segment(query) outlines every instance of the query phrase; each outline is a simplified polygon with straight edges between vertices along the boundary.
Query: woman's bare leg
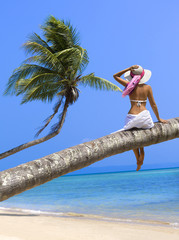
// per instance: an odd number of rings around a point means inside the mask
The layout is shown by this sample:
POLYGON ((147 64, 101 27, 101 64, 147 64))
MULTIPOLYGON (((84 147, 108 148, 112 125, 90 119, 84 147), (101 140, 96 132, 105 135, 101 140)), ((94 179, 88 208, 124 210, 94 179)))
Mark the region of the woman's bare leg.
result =
POLYGON ((142 163, 143 164, 145 153, 144 152, 144 148, 140 148, 140 153, 141 159, 140 160, 142 163))
POLYGON ((139 171, 141 168, 141 167, 143 164, 145 153, 144 152, 144 148, 140 148, 140 152, 139 157, 137 163, 137 169, 135 170, 139 171))
POLYGON ((139 148, 135 149, 133 149, 133 151, 135 155, 137 161, 138 163, 139 157, 139 148))

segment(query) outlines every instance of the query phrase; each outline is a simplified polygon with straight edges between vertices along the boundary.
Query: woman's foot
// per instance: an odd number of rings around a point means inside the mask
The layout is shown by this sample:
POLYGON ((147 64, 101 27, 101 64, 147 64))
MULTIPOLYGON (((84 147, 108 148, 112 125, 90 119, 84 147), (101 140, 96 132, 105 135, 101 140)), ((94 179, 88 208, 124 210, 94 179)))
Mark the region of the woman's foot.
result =
POLYGON ((137 164, 137 168, 136 171, 139 171, 140 170, 142 165, 137 164))
POLYGON ((144 148, 140 148, 140 153, 139 157, 137 161, 137 167, 136 171, 139 171, 140 170, 142 165, 143 165, 144 157, 144 148))
POLYGON ((139 160, 137 162, 137 167, 136 171, 139 171, 140 170, 142 165, 143 165, 143 161, 139 160))

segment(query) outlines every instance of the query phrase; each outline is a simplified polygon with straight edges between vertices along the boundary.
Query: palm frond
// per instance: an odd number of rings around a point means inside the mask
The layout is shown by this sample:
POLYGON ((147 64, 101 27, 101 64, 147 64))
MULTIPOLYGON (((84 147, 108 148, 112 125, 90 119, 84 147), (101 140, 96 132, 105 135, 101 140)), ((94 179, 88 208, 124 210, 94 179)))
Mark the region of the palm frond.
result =
POLYGON ((34 87, 36 87, 40 85, 45 84, 47 83, 50 87, 50 84, 54 86, 55 83, 57 87, 58 86, 64 84, 64 81, 66 80, 60 81, 61 79, 59 75, 51 72, 52 73, 46 73, 38 74, 33 77, 29 79, 21 79, 16 85, 16 95, 18 96, 20 94, 24 93, 24 92, 29 90, 34 87))
POLYGON ((81 56, 79 63, 76 67, 76 69, 75 73, 79 74, 78 75, 82 74, 82 73, 86 68, 89 62, 88 54, 87 53, 86 49, 83 49, 83 48, 79 46, 75 46, 76 48, 80 50, 81 56))
POLYGON ((25 79, 26 77, 30 77, 34 75, 35 74, 48 73, 53 72, 50 69, 40 66, 33 64, 24 64, 14 70, 8 81, 6 89, 4 93, 4 95, 10 94, 12 95, 16 93, 16 87, 18 83, 21 79, 25 79))
MULTIPOLYGON (((56 52, 56 56, 58 56, 58 59, 62 62, 64 67, 66 69, 66 73, 73 70, 75 75, 78 71, 78 74, 82 73, 88 64, 89 62, 88 56, 86 50, 79 46, 79 34, 76 29, 77 28, 73 28, 73 27, 69 21, 65 22, 64 20, 59 20, 52 16, 49 16, 45 23, 41 28, 42 28, 44 32, 44 36, 46 37, 46 42, 50 43, 51 45, 50 46, 53 51, 56 52), (64 55, 66 62, 62 61, 64 59, 64 55), (79 50, 80 52, 77 51, 79 50)), ((66 75, 69 76, 69 74, 66 75)))
POLYGON ((56 94, 58 96, 65 96, 65 95, 67 91, 67 89, 65 89, 61 91, 56 94))
POLYGON ((88 86, 93 87, 97 89, 104 90, 121 91, 122 93, 122 91, 119 87, 107 80, 99 77, 97 77, 93 74, 95 73, 93 73, 86 75, 81 78, 79 83, 80 83, 85 86, 88 86))
POLYGON ((60 64, 58 60, 54 54, 48 49, 40 44, 35 42, 27 41, 27 42, 23 44, 23 46, 26 52, 31 54, 34 55, 32 54, 37 54, 39 56, 43 57, 45 62, 47 62, 52 65, 55 70, 56 68, 59 64, 60 64))
POLYGON ((42 39, 38 34, 34 33, 32 33, 28 38, 30 42, 36 42, 36 43, 41 45, 49 50, 49 51, 53 53, 53 51, 45 40, 42 39))
POLYGON ((73 47, 73 41, 69 31, 69 27, 65 25, 65 23, 64 22, 57 19, 51 15, 51 16, 48 17, 45 23, 41 28, 44 32, 44 36, 46 37, 46 41, 51 44, 51 48, 56 52, 62 50, 72 47, 73 47))
POLYGON ((71 37, 73 43, 73 47, 75 45, 80 45, 80 39, 79 32, 77 32, 77 29, 72 26, 70 22, 71 21, 66 21, 62 20, 63 23, 67 26, 68 26, 69 30, 69 34, 71 37))
POLYGON ((47 57, 41 56, 35 55, 37 56, 33 56, 28 58, 23 61, 23 64, 29 63, 33 63, 32 62, 37 64, 38 62, 39 66, 41 66, 45 68, 47 68, 52 71, 57 73, 62 76, 63 75, 65 71, 65 67, 63 66, 63 62, 60 62, 59 60, 58 66, 57 64, 54 68, 54 65, 50 62, 52 61, 48 61, 47 57))
POLYGON ((35 100, 40 100, 44 102, 48 101, 51 102, 58 92, 63 90, 63 87, 59 85, 51 83, 47 83, 47 82, 40 85, 33 87, 32 87, 27 91, 23 94, 23 98, 21 102, 21 104, 22 104, 35 100))
POLYGON ((73 72, 73 77, 76 72, 76 68, 77 70, 80 64, 81 58, 81 53, 79 49, 75 48, 68 48, 70 49, 66 49, 55 54, 60 62, 63 62, 63 65, 65 69, 64 75, 71 79, 71 76, 73 72))
POLYGON ((56 57, 60 60, 64 60, 68 58, 73 54, 76 52, 80 51, 79 50, 73 47, 71 48, 70 48, 60 51, 56 53, 55 54, 56 57))

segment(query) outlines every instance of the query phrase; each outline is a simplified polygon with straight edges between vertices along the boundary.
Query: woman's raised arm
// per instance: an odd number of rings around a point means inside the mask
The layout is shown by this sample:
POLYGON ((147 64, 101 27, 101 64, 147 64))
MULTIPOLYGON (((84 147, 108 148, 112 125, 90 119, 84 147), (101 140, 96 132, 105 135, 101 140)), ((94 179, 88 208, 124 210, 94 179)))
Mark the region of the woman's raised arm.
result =
POLYGON ((133 69, 137 69, 139 67, 136 65, 134 65, 117 73, 113 75, 114 79, 121 84, 121 85, 126 86, 126 85, 128 82, 128 81, 121 78, 119 77, 122 76, 125 72, 130 71, 133 69))

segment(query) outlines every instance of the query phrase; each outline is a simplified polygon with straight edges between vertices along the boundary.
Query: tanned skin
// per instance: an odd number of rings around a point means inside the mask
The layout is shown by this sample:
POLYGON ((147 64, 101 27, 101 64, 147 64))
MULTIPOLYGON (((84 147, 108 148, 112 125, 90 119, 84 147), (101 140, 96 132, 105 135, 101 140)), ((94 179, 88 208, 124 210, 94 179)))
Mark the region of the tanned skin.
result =
MULTIPOLYGON (((161 119, 159 116, 159 114, 157 106, 154 99, 152 90, 151 86, 150 86, 146 84, 138 84, 129 96, 130 100, 147 100, 148 97, 148 99, 150 104, 156 117, 157 117, 158 121, 163 123, 167 123, 167 120, 161 119)), ((131 70, 136 69, 139 67, 136 65, 134 65, 121 71, 113 75, 113 76, 116 81, 124 86, 128 83, 128 81, 121 78, 121 77, 124 73, 128 71, 133 71, 131 70)), ((144 149, 142 146, 141 148, 133 149, 137 162, 137 171, 140 170, 140 169, 143 164, 144 158, 145 152, 144 154, 144 149)), ((131 107, 128 113, 131 114, 138 114, 143 111, 146 110, 146 102, 142 102, 141 105, 142 106, 137 106, 137 103, 135 102, 131 102, 131 107)))

